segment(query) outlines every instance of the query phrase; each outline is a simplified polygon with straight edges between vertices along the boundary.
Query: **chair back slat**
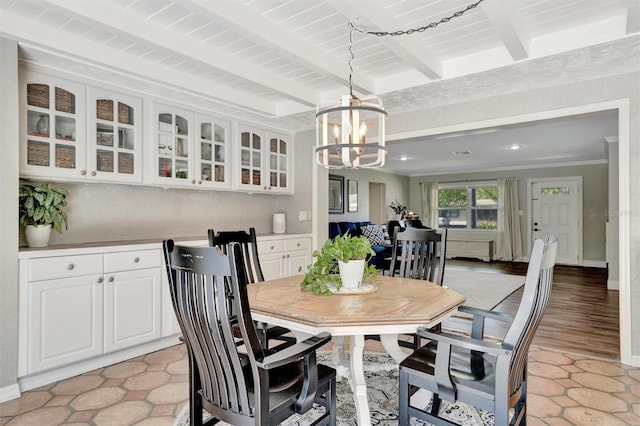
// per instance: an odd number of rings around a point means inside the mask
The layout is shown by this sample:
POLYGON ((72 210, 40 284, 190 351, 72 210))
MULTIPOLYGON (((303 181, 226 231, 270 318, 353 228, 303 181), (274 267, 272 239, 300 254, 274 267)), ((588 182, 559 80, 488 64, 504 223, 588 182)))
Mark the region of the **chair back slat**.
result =
POLYGON ((214 229, 208 229, 209 246, 214 247, 218 247, 226 254, 228 254, 228 245, 235 242, 240 244, 243 260, 244 267, 242 271, 239 271, 239 275, 243 274, 248 284, 264 281, 264 277, 259 260, 257 242, 257 236, 255 228, 251 227, 248 234, 246 231, 220 231, 215 233, 214 229))
POLYGON ((446 249, 447 229, 438 232, 432 229, 404 228, 395 227, 390 267, 388 274, 408 278, 427 280, 442 285, 444 278, 444 270, 446 259, 446 249))
POLYGON ((242 356, 263 357, 256 333, 247 310, 248 303, 239 301, 246 298, 246 291, 240 291, 237 269, 242 267, 241 247, 235 243, 228 245, 229 255, 225 255, 214 247, 189 247, 175 246, 172 241, 165 241, 164 245, 170 284, 172 303, 190 355, 190 361, 196 364, 192 370, 198 375, 201 386, 200 392, 205 399, 211 403, 230 411, 248 416, 252 414, 252 404, 250 403, 251 377, 247 377, 243 371, 242 356), (248 349, 246 355, 239 353, 232 328, 239 324, 243 334, 243 339, 248 349), (248 315, 248 322, 242 319, 248 315))
POLYGON ((520 305, 513 321, 503 340, 504 344, 513 348, 510 370, 509 384, 511 392, 515 393, 521 386, 526 369, 527 355, 535 333, 547 307, 550 297, 553 279, 553 272, 557 251, 557 240, 556 236, 550 236, 546 244, 541 240, 536 240, 532 250, 527 271, 522 299, 520 305))

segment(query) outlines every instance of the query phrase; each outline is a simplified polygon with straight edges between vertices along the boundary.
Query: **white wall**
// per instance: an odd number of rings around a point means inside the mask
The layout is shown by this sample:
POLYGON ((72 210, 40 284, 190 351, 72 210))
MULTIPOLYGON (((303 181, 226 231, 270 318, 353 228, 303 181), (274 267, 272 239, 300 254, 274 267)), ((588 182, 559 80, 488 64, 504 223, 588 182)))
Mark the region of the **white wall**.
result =
POLYGON ((18 86, 18 49, 15 41, 0 37, 0 149, 2 153, 2 167, 0 167, 0 188, 3 200, 0 210, 0 375, 0 401, 16 396, 17 360, 18 284, 18 210, 17 206, 18 194, 18 149, 19 145, 18 124, 19 117, 18 86))
MULTIPOLYGON (((527 243, 529 230, 527 226, 527 179, 553 177, 583 176, 583 219, 583 258, 586 263, 590 261, 603 264, 605 259, 605 227, 608 204, 608 168, 606 164, 595 165, 562 167, 490 172, 466 173, 460 174, 417 177, 411 177, 411 183, 410 196, 411 204, 419 205, 421 198, 419 182, 452 182, 479 181, 502 178, 513 177, 519 177, 519 204, 523 214, 520 218, 523 245, 527 243)), ((478 238, 486 234, 488 239, 495 239, 494 233, 485 231, 475 231, 474 238, 478 238)), ((459 230, 452 229, 449 238, 461 237, 459 230)), ((529 248, 523 247, 523 254, 528 255, 529 248)))

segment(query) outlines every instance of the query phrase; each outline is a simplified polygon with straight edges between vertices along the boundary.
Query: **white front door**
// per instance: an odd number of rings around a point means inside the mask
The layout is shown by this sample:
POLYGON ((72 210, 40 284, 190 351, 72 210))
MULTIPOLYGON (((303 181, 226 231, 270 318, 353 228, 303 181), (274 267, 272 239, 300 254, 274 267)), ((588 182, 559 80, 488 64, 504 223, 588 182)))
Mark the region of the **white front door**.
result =
POLYGON ((537 238, 546 239, 550 235, 556 235, 558 239, 558 248, 557 263, 573 265, 580 265, 582 260, 581 233, 582 210, 580 201, 581 197, 581 184, 578 178, 561 179, 554 180, 541 180, 532 182, 532 198, 531 202, 532 212, 531 243, 537 238))

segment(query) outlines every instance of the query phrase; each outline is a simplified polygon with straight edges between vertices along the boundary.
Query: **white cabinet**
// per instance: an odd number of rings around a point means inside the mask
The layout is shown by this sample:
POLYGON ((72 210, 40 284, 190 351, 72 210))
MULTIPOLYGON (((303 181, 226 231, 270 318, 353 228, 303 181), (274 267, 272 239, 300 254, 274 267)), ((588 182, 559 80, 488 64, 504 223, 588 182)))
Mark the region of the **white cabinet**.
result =
POLYGON ((162 309, 161 296, 162 290, 160 250, 141 250, 117 253, 108 253, 104 255, 104 323, 105 353, 147 342, 161 337, 162 325, 161 317, 162 309))
POLYGON ((194 178, 194 165, 195 116, 193 112, 161 104, 155 103, 153 111, 153 142, 146 154, 152 160, 150 170, 152 182, 165 185, 180 186, 191 186, 194 178))
POLYGON ((291 148, 291 136, 273 132, 243 124, 239 124, 237 150, 238 154, 237 171, 237 185, 238 189, 261 192, 282 193, 292 193, 291 161, 292 157, 291 148))
POLYGON ((293 275, 301 273, 299 269, 305 270, 307 265, 311 263, 311 237, 304 237, 297 236, 293 237, 265 237, 262 239, 258 239, 258 250, 261 266, 265 280, 269 280, 293 275))
POLYGON ((76 362, 157 339, 161 337, 162 314, 161 285, 161 249, 103 252, 98 250, 91 253, 55 256, 49 253, 40 257, 33 255, 20 260, 19 376, 27 375, 76 362))
POLYGON ((87 173, 86 163, 85 98, 85 86, 73 82, 36 72, 25 71, 20 74, 20 101, 21 105, 20 124, 20 175, 26 177, 38 177, 84 179, 87 173))
POLYGON ((198 187, 217 188, 224 188, 226 189, 231 187, 230 159, 230 146, 231 142, 230 135, 230 122, 216 117, 201 114, 197 114, 196 118, 197 120, 198 142, 196 148, 197 155, 196 156, 195 175, 192 182, 198 187))
POLYGON ((87 120, 88 124, 87 135, 88 144, 87 165, 87 177, 94 180, 105 181, 135 183, 142 183, 142 152, 141 121, 142 99, 96 88, 88 87, 87 92, 88 103, 87 108, 87 120))

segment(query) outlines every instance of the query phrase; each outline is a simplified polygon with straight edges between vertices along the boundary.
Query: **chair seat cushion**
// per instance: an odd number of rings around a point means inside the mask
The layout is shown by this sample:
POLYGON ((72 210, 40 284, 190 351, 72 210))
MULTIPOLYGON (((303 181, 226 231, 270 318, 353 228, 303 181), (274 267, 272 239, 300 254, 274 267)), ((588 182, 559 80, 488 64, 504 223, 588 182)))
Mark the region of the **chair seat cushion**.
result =
MULTIPOLYGON (((493 396, 495 384, 495 356, 488 354, 476 352, 472 354, 471 351, 453 346, 451 352, 451 378, 459 392, 462 391, 470 393, 480 392, 484 394, 493 396)), ((419 349, 401 362, 400 368, 410 372, 414 371, 419 372, 421 379, 430 383, 429 390, 436 391, 437 385, 434 374, 435 360, 438 342, 433 341, 419 349)))

